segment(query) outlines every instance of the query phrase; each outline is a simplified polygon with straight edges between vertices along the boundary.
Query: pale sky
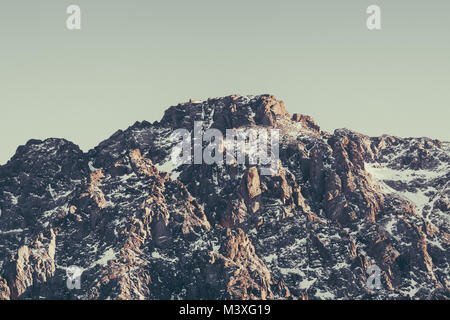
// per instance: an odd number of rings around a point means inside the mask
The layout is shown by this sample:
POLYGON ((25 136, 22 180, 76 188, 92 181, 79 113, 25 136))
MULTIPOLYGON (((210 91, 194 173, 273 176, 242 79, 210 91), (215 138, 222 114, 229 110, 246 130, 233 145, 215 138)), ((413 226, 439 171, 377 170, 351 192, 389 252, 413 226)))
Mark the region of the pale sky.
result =
POLYGON ((286 102, 288 111, 311 115, 324 130, 331 131, 342 126, 374 137, 386 133, 403 137, 424 136, 449 141, 450 97, 450 1, 374 0, 308 0, 273 1, 257 0, 193 0, 189 1, 113 0, 1 0, 0 8, 0 164, 6 163, 18 147, 33 138, 61 137, 72 141, 86 151, 118 130, 126 128, 137 120, 158 121, 168 107, 192 98, 198 100, 235 94, 241 95, 269 93, 286 102), (71 4, 80 5, 82 12, 82 29, 77 31, 66 30, 66 7, 71 4), (372 4, 380 5, 382 14, 382 31, 369 31, 366 27, 366 8, 372 4))

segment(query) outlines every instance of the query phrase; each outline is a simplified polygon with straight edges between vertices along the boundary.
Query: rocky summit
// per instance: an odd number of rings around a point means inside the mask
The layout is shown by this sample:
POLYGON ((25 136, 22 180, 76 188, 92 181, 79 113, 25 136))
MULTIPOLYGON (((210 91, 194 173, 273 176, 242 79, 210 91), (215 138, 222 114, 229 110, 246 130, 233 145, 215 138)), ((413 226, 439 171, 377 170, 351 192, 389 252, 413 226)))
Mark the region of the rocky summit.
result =
POLYGON ((126 130, 120 130, 86 154, 75 144, 63 139, 31 140, 19 148, 7 164, 0 167, 0 299, 450 299, 450 184, 450 143, 427 138, 370 137, 347 129, 338 129, 331 133, 325 131, 308 115, 288 113, 283 102, 270 95, 252 96, 235 95, 201 102, 193 100, 168 108, 160 122, 137 122, 126 130), (206 127, 221 130, 240 128, 272 128, 280 130, 279 167, 272 175, 262 175, 257 165, 241 164, 173 164, 170 155, 175 142, 169 137, 174 130, 182 128, 192 131, 195 121, 202 121, 206 127), (79 288, 67 286, 68 269, 75 265, 82 271, 79 288), (373 276, 368 269, 375 264, 379 269, 380 289, 367 286, 373 276))

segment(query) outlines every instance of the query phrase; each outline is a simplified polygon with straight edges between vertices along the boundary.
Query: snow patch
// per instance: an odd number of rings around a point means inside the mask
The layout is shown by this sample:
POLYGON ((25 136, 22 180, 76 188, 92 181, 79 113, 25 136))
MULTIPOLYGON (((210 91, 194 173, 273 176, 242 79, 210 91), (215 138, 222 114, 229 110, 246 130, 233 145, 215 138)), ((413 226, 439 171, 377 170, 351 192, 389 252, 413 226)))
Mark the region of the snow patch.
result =
POLYGON ((161 253, 156 249, 152 252, 152 258, 159 259, 172 263, 176 262, 179 259, 175 258, 170 258, 161 253))
POLYGON ((303 279, 299 284, 300 289, 308 289, 318 280, 316 279, 309 280, 307 279, 303 279))
POLYGON ((182 164, 177 164, 169 158, 168 160, 161 164, 155 164, 155 165, 160 172, 168 172, 172 180, 177 180, 180 174, 181 173, 176 171, 176 169, 182 164))
POLYGON ((267 263, 273 263, 273 261, 278 259, 278 258, 277 254, 270 254, 270 255, 263 258, 267 263))
POLYGON ((0 234, 5 234, 20 233, 24 231, 25 230, 18 228, 20 229, 14 229, 7 231, 0 231, 0 234))
POLYGON ((322 291, 318 289, 317 288, 317 293, 314 295, 320 299, 324 300, 335 299, 335 295, 329 292, 322 291))
POLYGON ((13 194, 10 192, 4 191, 4 194, 6 194, 10 196, 12 205, 17 205, 18 203, 18 197, 17 197, 13 194))
POLYGON ((90 171, 93 172, 97 171, 98 169, 93 166, 93 161, 89 161, 88 164, 90 171))
POLYGON ((428 180, 437 178, 445 174, 445 171, 441 171, 413 170, 409 169, 403 170, 396 170, 382 166, 377 163, 366 163, 365 168, 379 183, 387 192, 395 194, 414 203, 418 212, 422 212, 423 208, 430 203, 431 198, 425 194, 431 192, 437 192, 434 188, 429 187, 423 190, 417 189, 416 192, 404 191, 396 190, 386 184, 384 181, 401 181, 405 183, 408 183, 418 178, 428 180))
POLYGON ((99 259, 91 264, 89 268, 93 268, 94 266, 99 265, 106 266, 108 262, 108 261, 113 260, 116 258, 116 254, 118 254, 111 248, 107 250, 106 250, 99 259))
POLYGON ((304 272, 302 270, 295 268, 283 268, 279 267, 281 274, 285 275, 292 274, 297 274, 301 276, 305 276, 304 272))

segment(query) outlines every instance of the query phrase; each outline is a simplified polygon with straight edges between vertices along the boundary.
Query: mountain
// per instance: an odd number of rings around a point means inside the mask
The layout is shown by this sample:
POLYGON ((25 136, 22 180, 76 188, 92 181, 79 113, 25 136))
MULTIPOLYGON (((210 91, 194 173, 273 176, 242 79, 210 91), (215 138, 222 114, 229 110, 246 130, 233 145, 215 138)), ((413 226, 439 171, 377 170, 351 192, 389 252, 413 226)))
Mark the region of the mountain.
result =
POLYGON ((201 102, 193 101, 170 107, 159 122, 137 122, 126 130, 120 130, 86 154, 74 143, 61 139, 31 140, 19 148, 7 164, 0 167, 0 299, 450 299, 449 265, 450 225, 450 143, 426 138, 370 137, 346 129, 324 132, 310 116, 288 113, 283 102, 270 95, 248 96, 235 95, 201 102), (173 164, 170 155, 176 143, 170 136, 177 129, 193 130, 194 121, 203 121, 205 128, 215 128, 222 132, 234 128, 268 128, 280 130, 279 168, 270 175, 262 175, 260 166, 247 164, 173 164), (78 266, 82 272, 79 289, 68 289, 67 272, 70 266, 78 266), (374 264, 379 268, 381 289, 368 287, 369 272, 374 264))

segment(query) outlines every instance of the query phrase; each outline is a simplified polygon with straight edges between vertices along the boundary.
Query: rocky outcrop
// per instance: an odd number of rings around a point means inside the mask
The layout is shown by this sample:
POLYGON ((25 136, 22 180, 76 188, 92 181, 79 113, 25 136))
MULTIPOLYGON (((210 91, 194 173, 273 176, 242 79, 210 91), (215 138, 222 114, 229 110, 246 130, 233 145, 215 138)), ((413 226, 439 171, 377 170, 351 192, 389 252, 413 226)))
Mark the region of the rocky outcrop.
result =
POLYGON ((6 284, 3 280, 3 295, 12 299, 16 299, 22 295, 33 286, 38 286, 46 283, 48 279, 54 275, 55 269, 55 263, 56 235, 51 228, 47 239, 42 232, 32 243, 30 247, 24 245, 19 248, 16 255, 7 262, 5 269, 5 275, 9 289, 6 288, 6 284))
POLYGON ((10 290, 6 280, 2 278, 0 278, 0 300, 10 300, 11 296, 10 290))
POLYGON ((321 132, 320 126, 316 123, 312 117, 305 115, 296 113, 292 115, 292 120, 296 122, 300 122, 304 128, 306 128, 314 132, 319 133, 321 132))
POLYGON ((209 254, 210 258, 207 277, 214 280, 209 284, 219 288, 226 288, 220 297, 223 299, 254 300, 281 298, 289 298, 290 294, 288 288, 281 282, 277 282, 273 277, 271 273, 264 263, 255 253, 255 249, 242 229, 239 228, 235 230, 227 229, 223 240, 223 244, 218 252, 211 251, 209 254), (219 282, 219 285, 213 281, 219 282))

